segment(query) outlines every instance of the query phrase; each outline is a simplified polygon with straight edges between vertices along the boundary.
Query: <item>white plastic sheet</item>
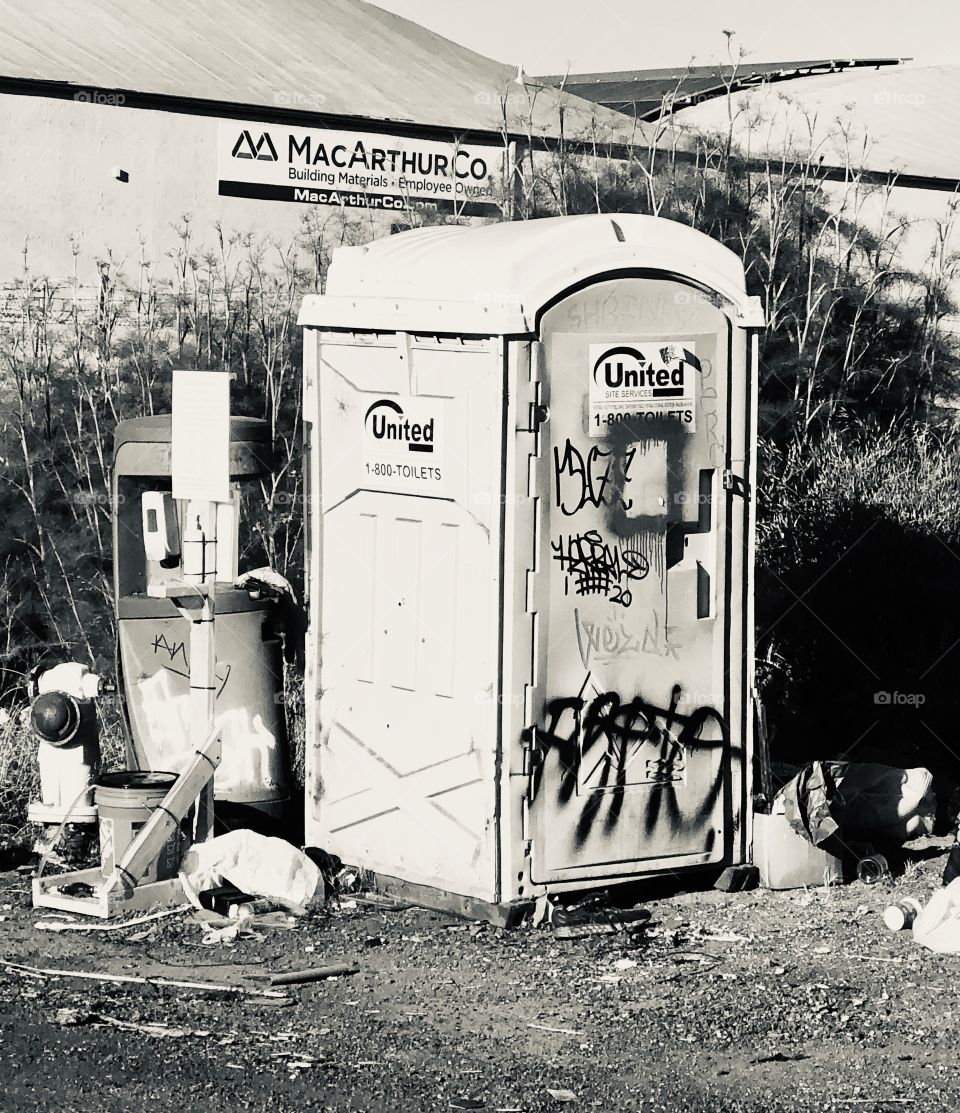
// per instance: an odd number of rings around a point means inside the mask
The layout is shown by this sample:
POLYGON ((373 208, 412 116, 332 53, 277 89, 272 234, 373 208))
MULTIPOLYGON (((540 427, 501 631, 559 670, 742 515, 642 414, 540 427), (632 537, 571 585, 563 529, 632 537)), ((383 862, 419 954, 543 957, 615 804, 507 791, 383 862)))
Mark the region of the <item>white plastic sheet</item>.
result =
POLYGON ((201 843, 193 845, 182 860, 181 872, 186 878, 188 891, 198 892, 229 882, 247 894, 266 897, 294 910, 304 910, 322 890, 320 870, 303 852, 282 839, 266 837, 249 830, 236 830, 201 843))
POLYGON ((948 885, 934 893, 930 900, 917 916, 913 925, 913 935, 914 941, 938 953, 951 954, 960 953, 960 876, 948 885))

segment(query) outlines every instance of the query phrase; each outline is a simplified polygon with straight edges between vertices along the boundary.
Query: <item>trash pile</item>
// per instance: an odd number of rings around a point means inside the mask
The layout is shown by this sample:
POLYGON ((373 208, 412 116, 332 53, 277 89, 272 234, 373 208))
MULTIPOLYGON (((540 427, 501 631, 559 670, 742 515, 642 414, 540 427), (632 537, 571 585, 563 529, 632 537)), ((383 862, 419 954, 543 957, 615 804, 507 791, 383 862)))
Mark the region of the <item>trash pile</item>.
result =
MULTIPOLYGON (((902 873, 910 857, 903 845, 915 839, 933 835, 938 807, 931 772, 924 768, 901 769, 880 764, 839 761, 814 761, 795 772, 774 797, 768 813, 754 816, 754 858, 762 885, 773 890, 840 883, 855 878, 868 885, 889 882, 902 873)), ((883 923, 892 931, 911 929, 914 941, 938 953, 960 953, 960 840, 951 849, 942 884, 925 905, 913 897, 898 897, 883 913, 883 923)))
POLYGON ((764 888, 785 889, 814 885, 839 883, 854 876, 870 884, 889 874, 905 842, 933 832, 937 805, 931 772, 923 768, 901 769, 880 764, 837 761, 813 761, 794 773, 774 797, 769 813, 754 816, 754 859, 764 888))

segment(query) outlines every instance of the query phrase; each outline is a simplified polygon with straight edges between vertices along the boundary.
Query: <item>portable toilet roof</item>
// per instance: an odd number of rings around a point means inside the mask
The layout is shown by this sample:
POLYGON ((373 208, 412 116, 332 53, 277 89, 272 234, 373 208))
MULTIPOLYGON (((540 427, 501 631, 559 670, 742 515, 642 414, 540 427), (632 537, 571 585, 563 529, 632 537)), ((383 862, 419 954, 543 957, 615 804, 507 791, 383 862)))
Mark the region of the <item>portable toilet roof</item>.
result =
POLYGON ((464 335, 534 335, 540 313, 553 299, 581 283, 609 274, 675 271, 718 294, 735 307, 739 324, 760 325, 758 302, 747 295, 742 262, 734 252, 693 228, 671 220, 630 213, 549 218, 491 224, 483 227, 445 226, 407 231, 363 246, 341 247, 334 252, 324 295, 305 296, 298 321, 301 326, 335 329, 390 329, 464 335))

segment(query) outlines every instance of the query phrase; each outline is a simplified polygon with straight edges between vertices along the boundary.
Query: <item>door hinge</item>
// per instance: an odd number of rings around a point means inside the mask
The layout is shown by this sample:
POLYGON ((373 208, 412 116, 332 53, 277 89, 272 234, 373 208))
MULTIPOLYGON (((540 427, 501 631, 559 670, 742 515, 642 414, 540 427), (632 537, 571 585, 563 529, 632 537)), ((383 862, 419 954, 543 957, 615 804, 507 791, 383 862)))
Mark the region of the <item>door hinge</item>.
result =
POLYGON ((742 477, 737 475, 729 469, 724 469, 722 475, 722 485, 724 490, 729 491, 746 499, 750 496, 747 481, 742 477))
POLYGON ((537 729, 534 725, 521 731, 521 746, 523 754, 523 775, 532 778, 536 764, 542 757, 539 748, 537 737, 537 729))

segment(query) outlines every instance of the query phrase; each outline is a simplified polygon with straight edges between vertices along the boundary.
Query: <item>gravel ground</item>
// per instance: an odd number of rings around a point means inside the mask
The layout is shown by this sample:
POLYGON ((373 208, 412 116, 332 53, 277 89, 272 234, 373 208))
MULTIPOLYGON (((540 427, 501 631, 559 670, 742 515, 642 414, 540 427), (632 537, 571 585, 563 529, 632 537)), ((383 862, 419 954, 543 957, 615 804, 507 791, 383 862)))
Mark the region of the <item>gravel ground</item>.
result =
POLYGON ((203 929, 189 913, 112 933, 48 933, 34 927, 45 916, 30 907, 28 880, 0 873, 0 1076, 3 1110, 32 1111, 223 1109, 407 1111, 465 1109, 526 1111, 572 1109, 667 1111, 939 1111, 960 1108, 957 1075, 960 957, 937 956, 884 927, 880 913, 893 896, 927 897, 939 884, 946 848, 889 884, 784 892, 690 892, 644 902, 654 917, 642 933, 560 941, 547 929, 500 930, 418 909, 384 910, 345 900, 287 930, 271 929, 229 944, 203 945, 203 929), (2 961, 43 967, 265 986, 268 973, 343 960, 358 964, 358 975, 289 988, 288 1001, 14 974, 2 961))

